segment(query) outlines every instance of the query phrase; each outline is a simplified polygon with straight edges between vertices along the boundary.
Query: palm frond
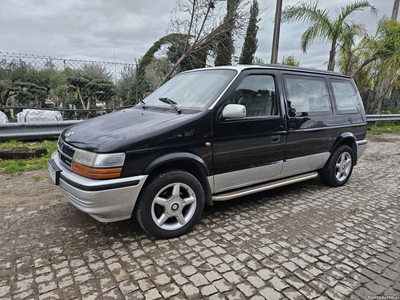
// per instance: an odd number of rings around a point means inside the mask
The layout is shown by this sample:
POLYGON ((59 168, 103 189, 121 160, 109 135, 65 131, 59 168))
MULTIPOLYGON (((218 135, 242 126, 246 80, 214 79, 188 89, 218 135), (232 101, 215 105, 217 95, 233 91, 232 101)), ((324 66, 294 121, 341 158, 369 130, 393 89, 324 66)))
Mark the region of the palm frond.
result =
POLYGON ((371 5, 368 0, 365 0, 361 1, 356 1, 347 5, 342 7, 339 16, 338 20, 342 22, 349 16, 355 12, 357 11, 361 11, 367 8, 370 8, 370 12, 375 15, 377 14, 378 10, 376 7, 371 5))
POLYGON ((303 52, 306 53, 308 49, 314 40, 318 39, 322 41, 328 39, 327 35, 323 33, 320 29, 319 24, 314 24, 316 25, 311 26, 302 34, 301 39, 300 46, 303 52))

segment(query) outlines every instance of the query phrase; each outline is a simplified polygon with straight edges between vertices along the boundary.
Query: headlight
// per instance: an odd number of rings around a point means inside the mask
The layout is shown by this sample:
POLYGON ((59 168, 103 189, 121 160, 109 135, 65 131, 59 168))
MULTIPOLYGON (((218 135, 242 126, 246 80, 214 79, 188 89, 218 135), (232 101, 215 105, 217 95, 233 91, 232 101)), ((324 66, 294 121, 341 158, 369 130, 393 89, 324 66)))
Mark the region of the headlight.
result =
POLYGON ((73 157, 73 161, 80 164, 87 166, 92 167, 96 158, 97 154, 98 153, 88 152, 90 151, 80 150, 78 149, 75 153, 73 157))
POLYGON ((96 153, 84 150, 79 149, 74 153, 72 168, 75 173, 82 175, 86 177, 98 179, 115 178, 120 177, 125 158, 125 153, 98 154, 96 153))

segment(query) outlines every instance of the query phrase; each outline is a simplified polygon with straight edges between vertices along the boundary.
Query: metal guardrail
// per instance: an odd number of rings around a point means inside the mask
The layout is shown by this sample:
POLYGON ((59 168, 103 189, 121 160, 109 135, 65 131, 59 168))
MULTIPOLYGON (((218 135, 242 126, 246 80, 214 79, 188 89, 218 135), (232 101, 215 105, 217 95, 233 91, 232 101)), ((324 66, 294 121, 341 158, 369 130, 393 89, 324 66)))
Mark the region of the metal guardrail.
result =
POLYGON ((78 120, 79 121, 74 121, 45 122, 29 123, 8 123, 0 125, 0 140, 9 140, 13 139, 20 140, 32 139, 53 138, 57 137, 65 128, 82 121, 78 120))
MULTIPOLYGON (((8 123, 0 125, 0 140, 7 140, 14 139, 18 140, 31 139, 55 138, 67 127, 82 121, 78 120, 79 121, 61 121, 57 122, 25 123, 8 123)), ((385 115, 367 115, 367 122, 388 121, 400 121, 400 114, 389 114, 385 115)))
POLYGON ((367 115, 367 122, 388 121, 399 121, 400 119, 400 114, 384 114, 382 115, 367 115))

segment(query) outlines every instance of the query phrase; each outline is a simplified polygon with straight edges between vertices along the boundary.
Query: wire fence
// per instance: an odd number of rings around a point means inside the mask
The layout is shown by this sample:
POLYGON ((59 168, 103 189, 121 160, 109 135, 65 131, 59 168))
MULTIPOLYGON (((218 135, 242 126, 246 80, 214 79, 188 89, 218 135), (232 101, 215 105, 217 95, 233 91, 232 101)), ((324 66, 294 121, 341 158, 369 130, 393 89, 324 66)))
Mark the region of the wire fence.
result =
POLYGON ((143 80, 137 81, 138 68, 136 64, 76 60, 6 52, 0 52, 0 123, 5 123, 5 115, 9 122, 24 122, 24 120, 35 122, 64 119, 64 120, 77 119, 85 119, 136 104, 142 98, 151 92, 156 87, 143 80))

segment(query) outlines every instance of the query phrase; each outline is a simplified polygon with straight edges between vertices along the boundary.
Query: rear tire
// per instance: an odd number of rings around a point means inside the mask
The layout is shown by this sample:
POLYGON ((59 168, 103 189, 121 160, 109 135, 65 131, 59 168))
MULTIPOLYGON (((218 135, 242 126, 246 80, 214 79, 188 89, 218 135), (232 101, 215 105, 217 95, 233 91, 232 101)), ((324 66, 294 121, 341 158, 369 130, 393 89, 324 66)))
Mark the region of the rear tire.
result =
POLYGON ((195 176, 185 171, 177 170, 160 174, 152 179, 145 187, 136 206, 136 218, 143 229, 149 234, 155 237, 164 239, 177 237, 189 232, 199 220, 203 211, 205 203, 205 194, 202 186, 195 176))
POLYGON ((343 186, 349 179, 352 173, 353 168, 354 164, 354 152, 350 147, 346 145, 342 145, 331 155, 323 169, 319 171, 320 175, 321 181, 326 184, 333 187, 343 186))

